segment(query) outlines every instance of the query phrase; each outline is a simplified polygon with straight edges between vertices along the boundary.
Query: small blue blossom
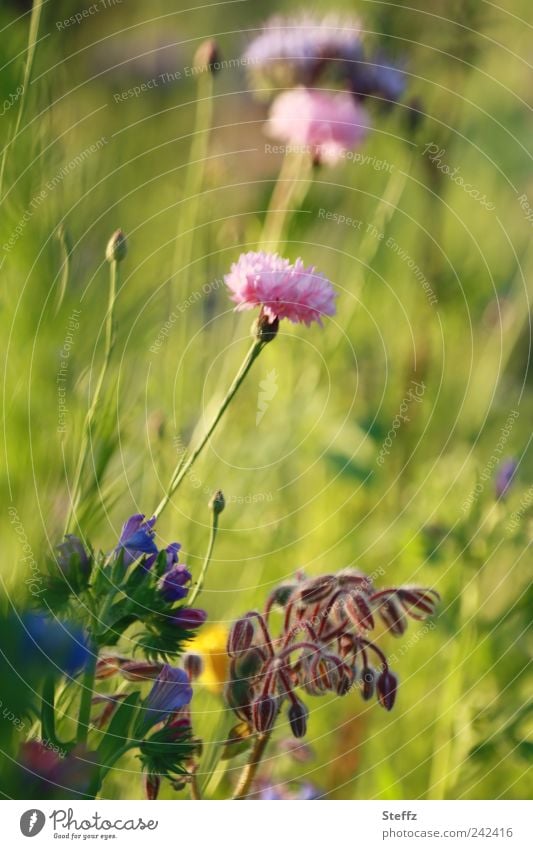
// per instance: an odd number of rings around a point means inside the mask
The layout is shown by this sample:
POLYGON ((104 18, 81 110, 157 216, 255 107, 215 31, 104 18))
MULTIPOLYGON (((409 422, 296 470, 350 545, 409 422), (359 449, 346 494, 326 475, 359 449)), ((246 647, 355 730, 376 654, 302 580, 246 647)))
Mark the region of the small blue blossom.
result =
POLYGON ((169 716, 189 704, 192 698, 192 689, 187 675, 184 670, 165 664, 161 670, 144 704, 144 713, 142 723, 144 733, 154 725, 165 720, 169 716))
POLYGON ((505 498, 514 478, 518 465, 515 459, 512 458, 505 461, 500 467, 496 476, 495 487, 496 499, 505 498))
POLYGON ((192 580, 192 575, 184 564, 176 564, 166 571, 159 583, 159 590, 167 601, 178 601, 185 598, 188 592, 186 585, 192 580))

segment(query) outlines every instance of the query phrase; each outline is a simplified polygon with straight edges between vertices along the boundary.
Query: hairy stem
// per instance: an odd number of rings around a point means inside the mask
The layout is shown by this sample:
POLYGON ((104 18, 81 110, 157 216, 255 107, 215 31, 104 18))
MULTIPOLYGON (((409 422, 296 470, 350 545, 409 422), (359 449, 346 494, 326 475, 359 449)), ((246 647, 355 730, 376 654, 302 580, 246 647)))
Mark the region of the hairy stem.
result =
POLYGON ((254 779, 272 733, 272 731, 258 735, 254 744, 248 761, 242 772, 234 794, 232 799, 239 800, 245 799, 249 793, 254 779))
POLYGON ((167 492, 153 513, 156 517, 160 516, 199 456, 208 442, 229 405, 243 382, 251 367, 265 345, 264 341, 254 341, 238 372, 200 442, 191 454, 185 463, 181 457, 174 471, 167 492))
POLYGON ((189 607, 193 607, 195 602, 203 587, 211 558, 215 542, 218 529, 219 513, 216 507, 214 507, 211 528, 210 537, 207 551, 198 580, 188 602, 189 607))

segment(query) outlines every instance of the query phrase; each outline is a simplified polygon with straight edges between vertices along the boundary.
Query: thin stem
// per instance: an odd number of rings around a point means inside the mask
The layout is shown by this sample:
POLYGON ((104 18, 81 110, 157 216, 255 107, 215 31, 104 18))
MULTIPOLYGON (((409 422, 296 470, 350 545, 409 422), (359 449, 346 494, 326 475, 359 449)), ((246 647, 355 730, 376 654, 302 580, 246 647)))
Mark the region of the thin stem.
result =
POLYGON ((244 380, 252 365, 266 343, 262 341, 254 341, 250 349, 220 406, 207 429, 206 433, 196 448, 184 464, 181 458, 173 473, 167 492, 153 513, 156 517, 160 516, 199 456, 212 435, 225 412, 244 380))
POLYGON ((257 736, 248 761, 242 772, 233 797, 234 800, 241 800, 247 797, 268 743, 272 734, 272 730, 257 736))
POLYGON ((312 182, 311 169, 312 165, 307 154, 294 155, 287 154, 284 158, 271 198, 265 219, 259 246, 260 250, 268 250, 274 252, 278 250, 283 232, 287 228, 295 209, 301 205, 312 182))
POLYGON ((28 38, 28 45, 19 108, 13 134, 8 140, 3 152, 0 168, 0 200, 3 200, 2 195, 6 164, 9 150, 12 144, 18 136, 25 108, 28 88, 30 83, 38 38, 41 14, 43 4, 43 0, 34 0, 32 7, 28 38))
POLYGON ((86 743, 88 735, 96 669, 98 658, 98 650, 93 644, 90 648, 90 656, 85 671, 82 682, 82 691, 78 717, 77 734, 77 742, 82 744, 86 743))
POLYGON ((190 794, 192 800, 202 800, 202 796, 198 782, 197 778, 196 773, 193 772, 191 776, 190 787, 190 794))
POLYGON ((193 607, 196 599, 202 590, 205 579, 212 554, 218 529, 219 513, 218 509, 213 507, 213 515, 209 542, 208 547, 201 571, 197 582, 188 602, 189 607, 193 607))
POLYGON ((118 282, 118 262, 115 260, 110 263, 110 278, 108 306, 105 329, 105 345, 104 358, 91 404, 85 418, 78 462, 75 473, 69 512, 65 528, 65 535, 70 529, 71 525, 75 518, 76 511, 81 497, 81 480, 89 452, 91 432, 96 412, 98 407, 105 378, 109 365, 114 344, 114 315, 118 282))

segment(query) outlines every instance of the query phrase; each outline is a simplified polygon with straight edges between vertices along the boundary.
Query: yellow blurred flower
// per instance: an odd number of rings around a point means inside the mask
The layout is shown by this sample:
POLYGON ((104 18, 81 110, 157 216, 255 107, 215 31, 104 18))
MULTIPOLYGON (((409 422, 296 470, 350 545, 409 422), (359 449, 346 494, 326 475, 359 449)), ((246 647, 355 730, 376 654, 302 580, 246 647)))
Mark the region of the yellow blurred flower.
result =
POLYGON ((204 669, 198 681, 205 685, 210 692, 217 694, 221 694, 228 677, 228 657, 226 651, 228 632, 226 628, 219 624, 203 627, 190 646, 189 651, 201 655, 204 665, 204 669))

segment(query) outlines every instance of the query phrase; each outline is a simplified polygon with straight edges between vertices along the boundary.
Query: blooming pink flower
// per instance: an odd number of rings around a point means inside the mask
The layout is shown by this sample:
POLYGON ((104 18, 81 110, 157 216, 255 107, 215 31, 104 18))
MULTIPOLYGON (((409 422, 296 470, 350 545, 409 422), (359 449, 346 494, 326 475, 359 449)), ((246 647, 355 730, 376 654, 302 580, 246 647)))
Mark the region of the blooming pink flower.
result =
POLYGON ((237 262, 232 264, 230 272, 224 279, 232 294, 232 298, 237 304, 236 310, 250 309, 261 305, 263 313, 271 324, 277 319, 287 318, 294 323, 302 322, 309 326, 314 321, 322 325, 321 316, 335 314, 335 299, 336 295, 330 282, 312 266, 305 267, 299 257, 294 264, 278 255, 261 252, 248 252, 240 256, 237 262))
POLYGON ((353 149, 361 144, 366 135, 369 124, 366 112, 348 92, 329 93, 321 90, 299 87, 280 94, 272 104, 266 130, 269 135, 293 146, 309 148, 318 161, 333 165, 340 159, 345 151, 353 149))

